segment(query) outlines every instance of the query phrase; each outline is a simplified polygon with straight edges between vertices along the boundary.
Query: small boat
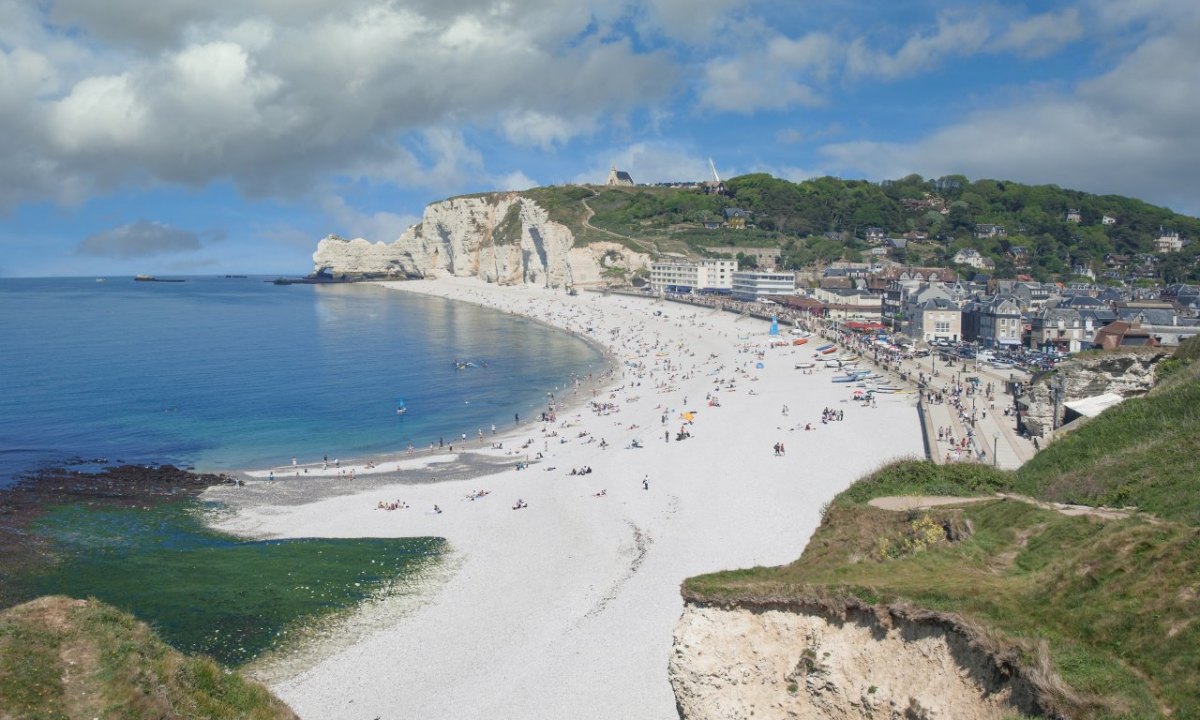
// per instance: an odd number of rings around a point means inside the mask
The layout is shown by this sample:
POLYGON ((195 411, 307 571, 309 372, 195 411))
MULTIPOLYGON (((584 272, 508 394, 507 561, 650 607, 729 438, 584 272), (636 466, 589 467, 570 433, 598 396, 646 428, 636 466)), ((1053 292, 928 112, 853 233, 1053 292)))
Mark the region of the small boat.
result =
POLYGON ((802 346, 808 342, 808 338, 795 338, 792 342, 793 346, 802 346))
POLYGON ((293 280, 286 278, 281 277, 270 281, 275 285, 281 286, 294 284, 293 280))
POLYGON ((181 283, 186 281, 183 279, 161 279, 151 275, 140 274, 135 276, 133 280, 141 282, 166 282, 181 283))
POLYGON ((824 344, 815 348, 815 351, 819 353, 824 352, 829 349, 836 347, 832 344, 824 344))
POLYGON ((816 364, 813 362, 800 362, 795 364, 795 369, 810 369, 814 368, 816 364))
POLYGON ((407 413, 407 408, 405 402, 403 398, 398 398, 398 404, 396 412, 398 416, 403 416, 407 413))
POLYGON ((827 354, 837 352, 837 348, 835 347, 831 347, 825 350, 821 351, 820 350, 820 354, 827 354))

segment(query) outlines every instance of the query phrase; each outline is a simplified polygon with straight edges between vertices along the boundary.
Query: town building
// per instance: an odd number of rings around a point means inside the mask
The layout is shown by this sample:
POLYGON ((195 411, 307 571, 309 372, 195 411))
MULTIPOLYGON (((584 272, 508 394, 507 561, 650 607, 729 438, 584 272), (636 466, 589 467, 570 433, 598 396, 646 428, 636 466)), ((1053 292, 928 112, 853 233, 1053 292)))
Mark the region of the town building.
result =
POLYGON ((1078 224, 1082 222, 1082 216, 1079 210, 1073 208, 1066 210, 1065 221, 1071 223, 1078 224))
POLYGON ((737 271, 732 274, 732 294, 735 299, 745 301, 753 301, 795 294, 795 277, 793 273, 789 272, 757 271, 737 271))
POLYGON ((994 261, 978 252, 976 249, 967 247, 960 250, 953 257, 953 262, 958 265, 966 265, 979 270, 995 270, 995 265, 994 261))
POLYGON ((1183 242, 1178 232, 1171 230, 1165 230, 1160 227, 1158 235, 1154 241, 1154 252, 1159 253, 1166 253, 1179 252, 1183 246, 1183 242))
POLYGON ((1022 344, 1023 322, 1020 304, 1013 296, 998 295, 978 304, 977 342, 986 347, 997 348, 1014 347, 1022 344))
POLYGON ((1085 314, 1072 306, 1046 307, 1030 317, 1031 329, 1029 343, 1031 349, 1054 350, 1064 353, 1074 353, 1091 347, 1097 328, 1090 314, 1085 314))
POLYGON ((747 225, 749 214, 746 210, 740 208, 733 207, 729 208, 724 208, 723 213, 725 227, 732 229, 744 229, 747 225))
POLYGON ((975 236, 982 239, 984 238, 1003 237, 1007 237, 1007 232, 1004 226, 993 224, 977 224, 975 227, 975 236))
POLYGON ((962 313, 959 307, 952 302, 942 298, 934 298, 911 305, 908 310, 904 332, 912 339, 929 343, 940 341, 958 342, 961 338, 962 313))
POLYGON ((733 288, 733 275, 739 267, 736 260, 729 259, 709 258, 697 261, 680 258, 662 260, 652 263, 650 284, 655 293, 685 293, 709 291, 722 292, 731 292, 733 288))

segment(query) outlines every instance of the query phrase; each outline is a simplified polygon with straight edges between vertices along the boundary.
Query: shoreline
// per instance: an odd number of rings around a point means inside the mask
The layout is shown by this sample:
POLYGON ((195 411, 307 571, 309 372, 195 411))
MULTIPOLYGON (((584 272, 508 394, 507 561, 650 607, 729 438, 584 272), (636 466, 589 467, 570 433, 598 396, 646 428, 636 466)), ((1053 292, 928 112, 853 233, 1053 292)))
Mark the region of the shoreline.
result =
POLYGON ((402 283, 400 288, 508 310, 604 344, 616 371, 602 389, 582 391, 551 424, 533 423, 497 436, 506 450, 472 447, 460 459, 411 471, 428 475, 429 483, 400 483, 378 474, 361 486, 316 492, 324 478, 305 483, 314 492, 291 498, 263 481, 210 494, 231 496, 231 512, 216 522, 219 529, 257 537, 439 536, 447 539, 457 566, 413 607, 378 621, 370 633, 312 658, 309 669, 271 684, 302 715, 330 718, 395 713, 396 707, 418 717, 657 718, 674 716, 674 700, 665 673, 672 629, 682 607, 678 583, 691 575, 733 567, 790 562, 799 556, 819 518, 819 507, 856 478, 890 459, 921 454, 920 430, 910 397, 881 398, 876 409, 849 402, 847 388, 830 383, 827 371, 806 375, 791 367, 812 349, 766 347, 766 322, 702 308, 682 308, 645 298, 587 293, 572 297, 538 288, 493 286, 450 278, 402 283), (531 466, 517 470, 512 440, 528 443, 531 466), (842 410, 846 421, 821 424, 822 407, 842 410), (408 510, 384 511, 376 502, 408 502, 408 510), (492 492, 473 501, 465 498, 481 488, 492 492), (772 444, 787 443, 787 452, 772 454, 772 444), (571 475, 577 468, 592 468, 590 475, 571 475), (681 414, 694 410, 690 425, 681 414), (518 498, 528 507, 511 509, 518 498))

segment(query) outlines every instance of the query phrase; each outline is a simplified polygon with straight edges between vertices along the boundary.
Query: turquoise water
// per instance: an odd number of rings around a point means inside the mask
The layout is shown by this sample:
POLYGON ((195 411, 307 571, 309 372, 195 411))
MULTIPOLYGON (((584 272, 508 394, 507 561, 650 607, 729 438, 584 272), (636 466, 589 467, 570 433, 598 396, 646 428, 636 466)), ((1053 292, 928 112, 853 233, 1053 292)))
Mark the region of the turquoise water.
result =
POLYGON ((182 283, 137 283, 131 279, 0 279, 0 483, 18 472, 76 457, 192 465, 205 471, 291 462, 362 456, 477 432, 479 427, 510 427, 515 413, 531 417, 554 388, 603 367, 603 355, 584 341, 528 320, 492 310, 360 284, 275 286, 260 279, 192 278, 182 283), (457 370, 454 360, 474 361, 480 367, 457 370), (409 409, 402 418, 395 413, 400 397, 409 409))
POLYGON ((277 646, 315 620, 373 598, 410 590, 404 582, 440 557, 444 542, 435 538, 300 539, 247 542, 205 529, 196 503, 186 501, 148 509, 87 509, 76 506, 59 507, 42 518, 35 531, 54 542, 58 562, 35 573, 16 579, 18 595, 29 598, 51 594, 98 598, 147 621, 166 642, 185 652, 207 654, 228 665, 240 665, 277 646))

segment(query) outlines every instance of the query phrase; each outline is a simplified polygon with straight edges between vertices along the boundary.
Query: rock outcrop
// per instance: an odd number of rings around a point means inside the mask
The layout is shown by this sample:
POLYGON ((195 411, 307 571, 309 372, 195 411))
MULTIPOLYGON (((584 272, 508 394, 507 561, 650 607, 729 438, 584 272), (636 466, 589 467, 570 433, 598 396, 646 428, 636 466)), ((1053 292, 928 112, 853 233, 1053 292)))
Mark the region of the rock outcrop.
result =
POLYGON ((811 719, 834 720, 998 720, 1019 713, 1029 716, 1052 715, 1040 704, 1037 683, 1023 676, 1015 664, 1015 655, 988 648, 980 636, 951 617, 904 608, 875 608, 851 602, 842 607, 741 603, 722 607, 689 601, 677 626, 669 673, 681 718, 688 720, 811 719))
POLYGON ((421 222, 390 244, 330 236, 321 241, 313 256, 315 272, 326 272, 335 276, 431 278, 440 276, 475 277, 498 284, 530 284, 553 287, 593 285, 649 266, 650 258, 614 242, 593 243, 585 247, 575 247, 575 237, 568 227, 550 219, 546 210, 530 199, 515 193, 498 193, 481 196, 455 198, 427 205, 421 222))
POLYGON ((1019 401, 1022 411, 1022 423, 1027 433, 1036 436, 1048 436, 1055 426, 1055 395, 1061 381, 1063 403, 1110 393, 1126 398, 1144 395, 1153 387, 1155 380, 1155 367, 1159 361, 1169 356, 1171 352, 1161 349, 1136 349, 1132 350, 1116 350, 1073 358, 1058 365, 1053 373, 1042 378, 1023 391, 1019 401))

